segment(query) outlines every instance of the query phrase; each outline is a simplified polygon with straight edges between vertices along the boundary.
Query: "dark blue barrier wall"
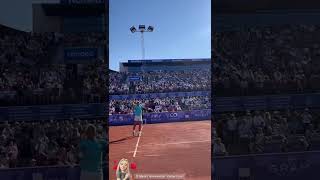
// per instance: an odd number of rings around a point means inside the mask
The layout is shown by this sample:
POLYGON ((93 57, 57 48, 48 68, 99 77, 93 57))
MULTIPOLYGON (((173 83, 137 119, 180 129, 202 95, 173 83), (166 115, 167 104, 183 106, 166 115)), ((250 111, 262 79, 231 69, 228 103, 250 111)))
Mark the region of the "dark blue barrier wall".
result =
POLYGON ((49 168, 24 168, 10 169, 6 169, 0 170, 0 179, 7 180, 35 180, 33 179, 42 180, 57 180, 55 179, 64 180, 78 180, 80 177, 80 168, 78 167, 70 168, 72 167, 51 167, 49 168))
POLYGON ((234 180, 239 179, 239 169, 244 168, 250 170, 250 176, 255 180, 257 179, 262 180, 300 180, 304 179, 311 180, 319 180, 320 155, 320 151, 316 152, 308 152, 272 154, 256 155, 236 156, 216 158, 213 158, 213 175, 215 180, 234 180))
MULTIPOLYGON (((210 120, 211 118, 211 109, 208 109, 204 110, 196 110, 184 112, 178 112, 170 113, 172 112, 158 113, 148 113, 144 114, 143 119, 149 124, 156 123, 177 122, 187 121, 198 120, 210 120)), ((115 115, 109 116, 109 125, 124 125, 133 124, 133 120, 134 116, 126 114, 127 115, 115 115)))
POLYGON ((213 99, 213 103, 215 112, 235 111, 256 110, 260 110, 265 109, 272 110, 290 108, 296 109, 308 107, 320 107, 320 94, 299 94, 295 95, 276 95, 264 96, 230 97, 221 97, 213 99))
POLYGON ((106 105, 101 103, 96 104, 74 104, 56 105, 34 106, 26 106, 6 107, 0 108, 0 114, 1 112, 0 120, 18 121, 21 120, 27 121, 47 120, 51 117, 53 117, 56 119, 66 119, 72 116, 87 118, 102 117, 106 117, 106 105))
MULTIPOLYGON (((78 166, 73 167, 67 166, 57 166, 55 167, 40 167, 24 168, 2 169, 0 169, 0 179, 3 180, 79 180, 80 178, 80 167, 78 166)), ((104 180, 108 180, 106 175, 108 174, 106 166, 104 166, 103 170, 104 176, 104 180)))

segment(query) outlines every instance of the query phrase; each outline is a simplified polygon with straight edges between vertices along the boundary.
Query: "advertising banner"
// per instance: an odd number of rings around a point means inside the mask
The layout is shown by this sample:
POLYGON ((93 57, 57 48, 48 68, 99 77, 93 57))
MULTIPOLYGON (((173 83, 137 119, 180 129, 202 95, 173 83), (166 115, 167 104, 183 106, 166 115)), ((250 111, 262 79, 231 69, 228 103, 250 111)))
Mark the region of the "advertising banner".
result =
MULTIPOLYGON (((80 167, 78 166, 52 166, 48 167, 40 167, 20 168, 0 169, 0 179, 3 180, 79 180, 80 178, 80 167)), ((106 173, 107 175, 107 168, 106 164, 103 164, 103 176, 104 174, 103 180, 107 180, 106 173)))
MULTIPOLYGON (((175 122, 189 121, 200 120, 210 120, 211 118, 211 109, 207 109, 203 110, 183 111, 177 112, 173 112, 153 113, 147 113, 143 115, 143 120, 148 124, 158 123, 175 122)), ((118 114, 116 115, 110 115, 109 118, 109 124, 110 126, 125 125, 133 124, 134 115, 132 114, 118 114)))
POLYGON ((66 63, 81 63, 92 62, 92 60, 96 60, 98 57, 98 48, 84 48, 80 47, 82 48, 65 48, 64 51, 64 58, 66 63))
POLYGON ((315 180, 319 178, 318 173, 318 168, 320 165, 320 152, 315 151, 313 152, 283 153, 272 154, 252 155, 237 156, 223 157, 217 157, 213 159, 214 176, 213 179, 222 180, 231 180, 243 178, 265 180, 299 180, 307 178, 309 180, 315 180))

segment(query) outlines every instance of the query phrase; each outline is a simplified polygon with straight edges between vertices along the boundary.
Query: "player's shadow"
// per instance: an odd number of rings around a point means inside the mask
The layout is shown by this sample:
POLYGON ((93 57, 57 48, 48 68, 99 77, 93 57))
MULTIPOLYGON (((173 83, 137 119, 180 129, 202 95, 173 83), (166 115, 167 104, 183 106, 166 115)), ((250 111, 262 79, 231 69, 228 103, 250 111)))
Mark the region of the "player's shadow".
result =
POLYGON ((122 143, 127 140, 129 140, 135 138, 134 136, 130 136, 120 139, 108 142, 110 143, 108 144, 117 144, 122 143))

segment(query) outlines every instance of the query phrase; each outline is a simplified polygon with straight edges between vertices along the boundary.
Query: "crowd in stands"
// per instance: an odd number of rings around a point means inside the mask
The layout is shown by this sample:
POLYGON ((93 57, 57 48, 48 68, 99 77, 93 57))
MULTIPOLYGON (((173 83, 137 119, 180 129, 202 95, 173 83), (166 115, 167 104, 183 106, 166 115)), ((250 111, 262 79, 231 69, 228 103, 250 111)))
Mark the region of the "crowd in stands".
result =
POLYGON ((86 66, 84 67, 83 80, 82 87, 83 85, 83 95, 82 95, 85 99, 82 101, 87 102, 105 102, 107 95, 107 69, 105 64, 94 64, 92 65, 86 66))
POLYGON ((275 153, 280 152, 290 152, 314 150, 320 150, 320 111, 316 109, 312 110, 307 108, 301 111, 295 110, 273 111, 250 111, 235 113, 231 112, 231 113, 220 114, 215 116, 215 122, 213 132, 213 152, 215 156, 247 154, 275 153))
POLYGON ((198 91, 210 91, 211 85, 211 71, 208 69, 201 70, 175 71, 164 71, 150 72, 128 73, 124 72, 118 73, 116 72, 110 73, 109 80, 110 84, 109 89, 110 94, 129 94, 136 93, 134 94, 150 93, 173 92, 178 92, 185 91, 183 92, 198 91), (131 76, 136 76, 141 77, 140 81, 130 83, 129 78, 131 76))
POLYGON ((0 29, 0 51, 1 49, 0 60, 1 64, 5 65, 30 66, 39 64, 43 62, 48 56, 48 48, 50 44, 54 41, 54 37, 52 34, 48 33, 41 34, 33 33, 19 32, 13 31, 10 33, 4 33, 0 29))
MULTIPOLYGON (((317 59, 320 55, 319 44, 320 37, 317 35, 320 30, 319 26, 303 26, 258 27, 245 29, 241 31, 215 32, 213 36, 213 76, 215 95, 220 96, 253 95, 287 93, 300 93, 317 92, 320 88, 320 65, 317 59)), ((85 68, 83 75, 73 79, 66 80, 66 67, 57 67, 53 65, 42 65, 44 70, 39 70, 39 65, 48 63, 48 50, 50 46, 59 43, 74 45, 80 43, 94 44, 103 42, 105 38, 100 34, 72 34, 42 33, 42 34, 22 32, 0 26, 0 63, 0 78, 1 104, 8 105, 17 105, 28 104, 25 99, 38 98, 41 91, 47 93, 38 100, 33 104, 45 104, 75 102, 71 99, 79 99, 83 102, 102 102, 106 96, 107 82, 106 77, 107 69, 104 69, 104 65, 91 65, 85 68), (69 81, 78 82, 77 88, 71 88, 66 87, 69 81), (84 91, 78 92, 79 88, 84 91)), ((109 93, 114 95, 138 93, 152 93, 182 91, 206 91, 211 89, 211 70, 197 71, 155 72, 127 73, 109 72, 109 93), (129 82, 128 76, 141 76, 141 81, 129 82)))
POLYGON ((11 123, 5 122, 0 124, 0 168, 28 167, 41 166, 69 165, 73 166, 79 164, 79 143, 81 138, 84 138, 84 133, 88 124, 92 124, 96 127, 98 139, 106 139, 106 131, 103 120, 82 120, 74 118, 68 119, 70 120, 59 121, 51 119, 52 120, 37 122, 15 122, 11 123))
MULTIPOLYGON (((98 33, 65 34, 53 33, 44 33, 24 32, 20 31, 0 25, 0 106, 38 105, 53 104, 79 103, 86 102, 105 102, 106 90, 106 66, 102 63, 78 65, 60 64, 54 64, 51 60, 51 53, 52 47, 62 46, 100 46, 104 44, 106 37, 98 33)), ((75 165, 79 164, 79 149, 78 147, 80 139, 84 137, 84 132, 88 124, 94 124, 98 133, 98 138, 106 139, 105 120, 83 120, 72 118, 68 120, 57 120, 53 119, 34 122, 9 122, 0 117, 0 169, 6 168, 61 165, 75 165)))
POLYGON ((131 114, 133 113, 134 103, 139 102, 142 106, 145 112, 152 113, 170 112, 185 111, 195 110, 210 109, 211 107, 211 99, 207 96, 194 96, 192 97, 175 97, 157 98, 137 100, 111 100, 109 106, 109 114, 131 114))
POLYGON ((0 76, 0 89, 1 93, 0 98, 1 105, 9 106, 12 105, 38 105, 52 104, 71 103, 94 102, 104 102, 107 94, 106 74, 106 70, 103 70, 103 65, 92 64, 83 66, 82 71, 75 76, 71 75, 66 65, 45 65, 37 69, 31 70, 21 66, 17 66, 14 70, 11 68, 0 68, 1 73, 0 76))
MULTIPOLYGON (((98 64, 83 65, 80 69, 77 65, 78 72, 72 72, 69 65, 63 64, 50 64, 49 59, 49 51, 50 47, 61 44, 74 46, 82 43, 87 44, 98 44, 103 42, 102 34, 81 34, 76 33, 72 34, 46 33, 33 33, 23 32, 4 27, 0 27, 0 50, 2 50, 0 57, 0 89, 1 93, 0 100, 0 104, 4 106, 19 105, 53 104, 70 103, 95 102, 104 102, 107 95, 107 70, 105 64, 97 63, 98 64)), ((202 71, 155 72, 125 73, 111 72, 109 76, 109 94, 153 93, 183 91, 206 91, 210 90, 211 82, 210 70, 204 70, 202 71), (142 80, 133 83, 129 82, 128 76, 141 76, 142 80)))
POLYGON ((70 65, 64 64, 52 64, 49 57, 50 55, 49 51, 51 46, 56 46, 60 44, 68 46, 85 44, 87 45, 102 44, 105 39, 102 34, 97 33, 75 34, 44 33, 24 32, 16 30, 0 25, 0 102, 1 106, 20 105, 51 104, 62 103, 101 102, 105 101, 106 93, 106 68, 105 64, 101 63, 87 65, 83 65, 81 73, 73 72, 69 70, 70 65))
POLYGON ((268 94, 302 93, 317 92, 320 90, 320 63, 318 59, 320 56, 320 38, 319 34, 320 30, 320 26, 310 25, 288 25, 286 26, 275 26, 253 27, 213 33, 213 63, 214 86, 216 95, 221 96, 255 95, 268 94))

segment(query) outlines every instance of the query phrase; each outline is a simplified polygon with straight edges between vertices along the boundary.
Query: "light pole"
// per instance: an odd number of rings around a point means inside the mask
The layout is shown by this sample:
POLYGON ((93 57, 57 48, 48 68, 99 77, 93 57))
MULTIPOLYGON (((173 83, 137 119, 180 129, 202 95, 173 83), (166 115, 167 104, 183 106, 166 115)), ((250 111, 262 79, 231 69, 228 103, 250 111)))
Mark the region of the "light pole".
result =
POLYGON ((145 54, 144 41, 144 33, 147 32, 153 32, 154 28, 153 26, 148 26, 147 30, 146 28, 145 30, 145 25, 139 25, 139 30, 137 30, 133 25, 130 29, 130 30, 132 33, 139 32, 141 33, 141 40, 142 56, 142 60, 146 59, 145 58, 145 54))

